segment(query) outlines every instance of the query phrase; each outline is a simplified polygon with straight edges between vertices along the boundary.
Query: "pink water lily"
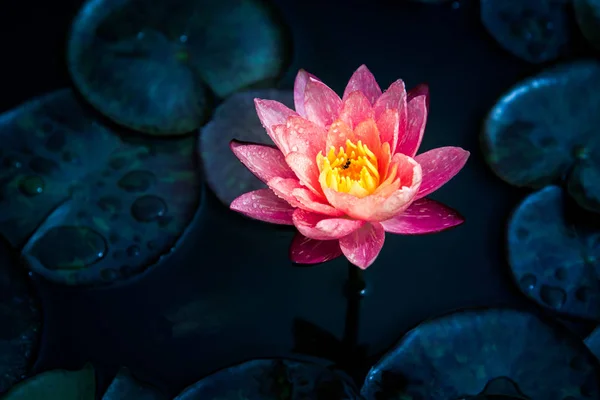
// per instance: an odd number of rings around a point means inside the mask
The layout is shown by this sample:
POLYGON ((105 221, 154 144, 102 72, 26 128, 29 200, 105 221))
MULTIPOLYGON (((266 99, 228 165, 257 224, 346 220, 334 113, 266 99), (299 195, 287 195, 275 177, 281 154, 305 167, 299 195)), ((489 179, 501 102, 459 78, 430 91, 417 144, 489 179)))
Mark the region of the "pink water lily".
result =
POLYGON ((244 165, 269 187, 246 193, 232 201, 231 208, 252 218, 272 223, 294 225, 299 232, 290 246, 290 257, 295 263, 310 264, 324 262, 344 254, 351 263, 365 270, 373 263, 383 247, 386 232, 411 235, 438 232, 461 224, 464 220, 457 212, 425 196, 435 191, 457 174, 466 163, 469 152, 457 147, 441 147, 416 155, 424 133, 429 107, 428 86, 420 85, 407 93, 402 80, 397 80, 383 93, 371 72, 363 64, 352 76, 341 98, 320 80, 303 70, 298 73, 294 88, 295 111, 276 101, 254 99, 258 116, 275 146, 232 141, 231 149, 244 165))

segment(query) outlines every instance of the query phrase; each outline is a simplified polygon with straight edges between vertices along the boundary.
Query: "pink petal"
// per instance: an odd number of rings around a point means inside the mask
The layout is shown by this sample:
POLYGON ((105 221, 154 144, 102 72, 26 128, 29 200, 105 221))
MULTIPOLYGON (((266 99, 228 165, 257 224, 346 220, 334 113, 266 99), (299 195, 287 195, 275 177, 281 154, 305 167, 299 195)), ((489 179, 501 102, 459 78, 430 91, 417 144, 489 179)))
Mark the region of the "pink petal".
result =
POLYGON ((317 80, 319 79, 302 69, 300 69, 296 77, 294 85, 294 104, 296 112, 302 117, 306 117, 305 107, 304 105, 306 84, 310 78, 317 80))
POLYGON ((365 65, 361 65, 353 74, 346 87, 343 96, 344 101, 353 91, 361 91, 366 97, 371 105, 381 96, 382 92, 375 78, 365 65))
POLYGON ((464 166, 470 154, 468 151, 458 147, 441 147, 426 152, 416 156, 415 160, 421 165, 423 176, 422 182, 418 193, 416 197, 418 199, 424 197, 438 189, 455 176, 464 166))
POLYGON ((427 118, 427 97, 424 95, 420 95, 410 100, 407 104, 407 120, 406 131, 404 135, 400 137, 395 153, 400 153, 405 154, 411 157, 414 157, 421 143, 425 129, 427 118))
POLYGON ((339 117, 343 121, 353 129, 361 122, 368 119, 374 119, 374 113, 369 101, 361 91, 354 91, 347 96, 343 102, 339 117))
POLYGON ((309 77, 308 81, 305 88, 305 101, 304 103, 306 118, 320 126, 327 128, 338 117, 342 102, 338 95, 330 88, 326 85, 318 80, 309 77))
POLYGON ((280 135, 281 133, 274 132, 272 127, 275 125, 285 124, 286 121, 290 116, 297 115, 297 113, 277 101, 270 100, 254 99, 257 114, 263 126, 266 130, 269 136, 280 150, 284 151, 284 146, 283 139, 280 135))
POLYGON ((285 201, 276 196, 270 189, 260 189, 255 191, 249 192, 242 195, 235 199, 230 205, 230 209, 241 213, 251 218, 266 222, 277 224, 293 225, 292 215, 294 208, 285 201))
POLYGON ((284 200, 288 203, 293 207, 298 207, 301 205, 299 203, 292 194, 292 191, 297 188, 301 188, 302 186, 296 177, 294 175, 294 178, 286 179, 279 177, 275 177, 267 182, 266 182, 270 189, 280 198, 284 200))
POLYGON ((397 109, 388 109, 379 115, 380 116, 376 119, 376 123, 380 134, 381 143, 388 143, 390 147, 395 149, 398 140, 399 134, 400 116, 397 109))
POLYGON ((459 225, 464 222, 464 218, 454 210, 436 201, 425 198, 413 202, 410 207, 401 214, 389 220, 381 222, 386 232, 407 235, 415 235, 439 232, 459 225))
POLYGON ((375 155, 379 159, 382 157, 381 152, 381 141, 379 131, 375 122, 373 119, 368 119, 359 123, 354 130, 354 135, 356 142, 360 141, 368 147, 375 155))
POLYGON ((316 160, 317 153, 325 148, 325 143, 327 135, 327 131, 323 128, 313 123, 306 119, 299 116, 292 116, 287 120, 286 127, 285 139, 290 152, 298 152, 304 154, 309 157, 316 160))
POLYGON ((375 103, 374 110, 376 119, 379 119, 386 110, 392 109, 398 111, 398 133, 392 132, 391 140, 388 133, 381 142, 387 141, 390 145, 392 150, 396 149, 398 141, 404 136, 406 130, 407 118, 407 96, 404 83, 402 80, 397 80, 390 85, 390 86, 375 103))
POLYGON ((244 142, 233 140, 230 143, 230 148, 236 156, 253 174, 265 183, 274 177, 291 178, 296 178, 294 173, 287 164, 284 156, 280 150, 271 146, 244 142))
POLYGON ((321 240, 329 240, 338 239, 351 233, 360 228, 366 222, 342 218, 332 218, 328 216, 307 211, 300 209, 296 209, 293 214, 293 221, 295 226, 301 234, 312 239, 321 240))
POLYGON ((293 189, 292 194, 295 200, 299 203, 299 207, 305 210, 334 217, 339 217, 344 215, 343 211, 338 210, 326 203, 327 202, 323 195, 318 195, 303 187, 293 189))
POLYGON ((300 264, 317 264, 332 260, 342 255, 338 240, 319 241, 308 238, 299 233, 295 235, 290 246, 289 252, 289 256, 292 262, 300 264))
POLYGON ((301 183, 307 187, 317 195, 323 195, 318 178, 319 172, 316 163, 316 159, 310 158, 304 154, 297 152, 291 152, 286 157, 286 162, 294 172, 299 179, 301 183))
POLYGON ((348 124, 341 120, 335 120, 330 126, 327 133, 325 149, 324 155, 326 156, 330 148, 334 147, 335 151, 341 147, 345 147, 346 140, 348 139, 355 142, 354 132, 348 124))
POLYGON ((357 230, 339 240, 339 245, 342 252, 352 264, 364 270, 370 266, 375 260, 379 254, 383 246, 385 238, 385 232, 381 223, 367 223, 357 230))
POLYGON ((409 101, 418 96, 422 95, 426 96, 426 104, 428 111, 429 109, 430 99, 430 95, 429 88, 427 84, 420 84, 408 91, 407 96, 407 101, 409 101))

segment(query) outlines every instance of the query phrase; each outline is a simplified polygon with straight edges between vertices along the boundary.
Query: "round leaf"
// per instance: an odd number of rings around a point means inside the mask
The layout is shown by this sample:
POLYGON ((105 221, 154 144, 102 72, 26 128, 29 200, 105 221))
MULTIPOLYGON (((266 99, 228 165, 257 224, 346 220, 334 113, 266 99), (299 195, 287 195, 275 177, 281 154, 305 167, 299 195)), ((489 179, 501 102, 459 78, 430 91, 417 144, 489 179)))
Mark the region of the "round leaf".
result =
POLYGON ((573 0, 573 4, 574 6, 576 19, 579 27, 584 36, 592 45, 598 49, 600 49, 600 0, 573 0))
POLYGON ((161 393, 156 389, 143 383, 137 381, 126 368, 121 368, 117 375, 103 396, 101 400, 168 400, 167 396, 161 393))
POLYGON ((424 322, 411 331, 386 355, 369 372, 361 392, 366 400, 385 399, 443 400, 456 399, 482 399, 484 395, 503 395, 509 398, 520 398, 554 400, 595 398, 600 395, 600 366, 595 358, 578 338, 570 336, 569 332, 546 324, 535 316, 524 312, 507 309, 484 310, 459 312, 424 322))
POLYGON ((566 211, 565 197, 560 187, 549 186, 528 196, 515 210, 508 224, 508 257, 512 272, 522 291, 529 297, 544 307, 569 315, 600 321, 600 288, 598 284, 600 276, 600 266, 598 258, 600 254, 600 225, 595 225, 595 218, 588 218, 589 227, 577 220, 568 221, 566 211))
POLYGON ((569 1, 525 0, 481 0, 481 19, 486 29, 497 42, 506 50, 518 57, 532 63, 539 63, 553 60, 563 53, 565 47, 569 41, 569 1))
POLYGON ((207 0, 203 1, 181 0, 88 0, 74 21, 68 47, 68 65, 76 86, 93 106, 117 123, 151 134, 179 134, 189 132, 199 127, 208 116, 211 100, 211 89, 219 97, 225 97, 242 88, 262 82, 276 79, 288 64, 287 33, 280 20, 266 3, 258 0, 207 0))
POLYGON ((596 329, 585 339, 585 343, 594 355, 600 360, 600 327, 596 327, 596 329))
POLYGON ((205 378, 183 391, 175 400, 200 400, 253 399, 276 400, 288 399, 341 400, 353 400, 357 398, 351 381, 343 375, 339 374, 328 368, 317 364, 281 359, 262 359, 249 361, 242 364, 219 371, 205 378))
POLYGON ((199 201, 201 186, 194 155, 196 144, 193 138, 174 140, 152 138, 147 140, 121 136, 104 125, 78 103, 70 90, 61 90, 32 101, 0 117, 0 131, 5 168, 0 171, 0 188, 4 198, 0 203, 0 232, 15 246, 21 249, 31 269, 52 281, 73 285, 85 285, 107 283, 136 274, 144 270, 172 247, 195 213, 199 201))
POLYGON ((216 109, 211 121, 206 125, 202 129, 199 141, 200 153, 206 180, 209 186, 223 203, 228 205, 237 197, 247 192, 268 187, 254 176, 235 156, 229 146, 232 139, 263 144, 274 145, 258 118, 254 102, 255 98, 267 99, 278 101, 291 108, 293 104, 293 93, 289 91, 269 90, 261 90, 238 93, 232 96, 216 109))

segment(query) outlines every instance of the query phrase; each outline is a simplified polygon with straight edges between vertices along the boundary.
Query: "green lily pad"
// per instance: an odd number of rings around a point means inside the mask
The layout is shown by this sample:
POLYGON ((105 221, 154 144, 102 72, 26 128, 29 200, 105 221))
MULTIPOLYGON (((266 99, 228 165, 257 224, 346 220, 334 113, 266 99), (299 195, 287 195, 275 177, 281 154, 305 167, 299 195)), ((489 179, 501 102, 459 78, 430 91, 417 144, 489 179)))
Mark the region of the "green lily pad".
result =
POLYGON ((521 289, 527 296, 543 306, 563 314, 600 321, 600 226, 595 218, 587 217, 585 222, 578 219, 572 221, 567 218, 564 192, 558 186, 549 186, 528 196, 515 210, 508 224, 508 257, 512 272, 521 289))
POLYGON ((583 60, 550 68, 538 75, 521 82, 506 93, 491 110, 485 122, 482 138, 484 155, 492 170, 501 178, 512 185, 538 188, 565 179, 572 197, 584 208, 600 212, 600 188, 597 177, 600 173, 600 137, 597 133, 597 128, 600 124, 600 63, 593 60, 583 60))
POLYGON ((480 0, 481 17, 483 24, 492 37, 506 50, 518 57, 532 63, 540 63, 552 60, 563 54, 570 40, 569 11, 570 1, 566 0, 549 1, 545 0, 480 0))
POLYGON ((0 133, 3 137, 2 148, 4 167, 0 172, 0 233, 19 249, 32 270, 55 282, 72 285, 104 284, 134 275, 146 269, 171 249, 194 215, 199 202, 201 186, 195 158, 196 140, 192 138, 173 140, 154 138, 146 140, 120 135, 95 119, 93 114, 81 105, 70 90, 62 90, 31 101, 0 117, 0 133))
POLYGON ((246 400, 285 400, 300 399, 323 400, 357 400, 356 392, 350 379, 328 367, 317 364, 283 359, 261 359, 251 361, 219 371, 201 380, 186 389, 173 400, 225 400, 235 399, 246 400))
POLYGON ((441 400, 494 398, 500 395, 515 398, 554 400, 582 400, 600 397, 600 364, 582 342, 562 327, 548 325, 532 314, 510 309, 490 309, 458 312, 424 322, 405 335, 369 372, 361 393, 366 400, 387 399, 441 400))
POLYGON ((0 394, 5 392, 28 373, 40 340, 41 314, 38 301, 33 295, 26 272, 13 256, 9 244, 1 240, 0 245, 0 394))
POLYGON ((182 0, 87 0, 74 22, 68 46, 68 65, 75 84, 89 102, 101 112, 119 124, 151 134, 182 134, 198 128, 209 116, 212 92, 221 99, 243 88, 260 83, 273 82, 283 73, 290 60, 287 29, 271 7, 259 0, 206 0, 202 1, 182 0))
POLYGON ((168 397, 151 386, 137 381, 131 374, 127 368, 121 368, 117 375, 103 396, 101 400, 167 400, 168 397))
POLYGON ((293 93, 289 91, 281 91, 272 89, 241 92, 233 95, 217 108, 210 122, 202 128, 199 141, 200 154, 207 183, 219 200, 228 206, 237 197, 247 192, 268 187, 257 178, 239 161, 230 148, 230 143, 232 139, 263 144, 274 145, 261 123, 257 115, 254 103, 255 98, 267 99, 281 102, 292 109, 293 105, 293 93))
POLYGON ((596 329, 585 339, 585 343, 594 355, 600 360, 600 327, 596 327, 596 329))
POLYGON ((579 27, 584 36, 592 45, 598 49, 600 49, 600 0, 573 0, 573 4, 574 6, 576 19, 579 27))
POLYGON ((96 384, 94 368, 88 364, 83 369, 75 371, 59 370, 53 370, 39 374, 18 384, 11 389, 7 394, 2 397, 2 400, 89 400, 95 400, 96 384))

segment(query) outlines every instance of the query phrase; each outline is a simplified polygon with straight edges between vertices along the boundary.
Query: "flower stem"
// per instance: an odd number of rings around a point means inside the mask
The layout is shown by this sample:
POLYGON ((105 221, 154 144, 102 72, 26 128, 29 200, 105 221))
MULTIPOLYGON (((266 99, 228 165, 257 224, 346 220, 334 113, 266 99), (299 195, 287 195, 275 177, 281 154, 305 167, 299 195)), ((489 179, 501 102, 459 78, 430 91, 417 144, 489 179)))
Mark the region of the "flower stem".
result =
POLYGON ((348 262, 348 279, 346 285, 345 292, 347 304, 344 333, 342 342, 345 350, 345 360, 349 369, 353 372, 358 366, 356 364, 360 362, 359 352, 358 337, 360 321, 360 310, 361 300, 365 293, 366 285, 363 276, 363 270, 348 262))

